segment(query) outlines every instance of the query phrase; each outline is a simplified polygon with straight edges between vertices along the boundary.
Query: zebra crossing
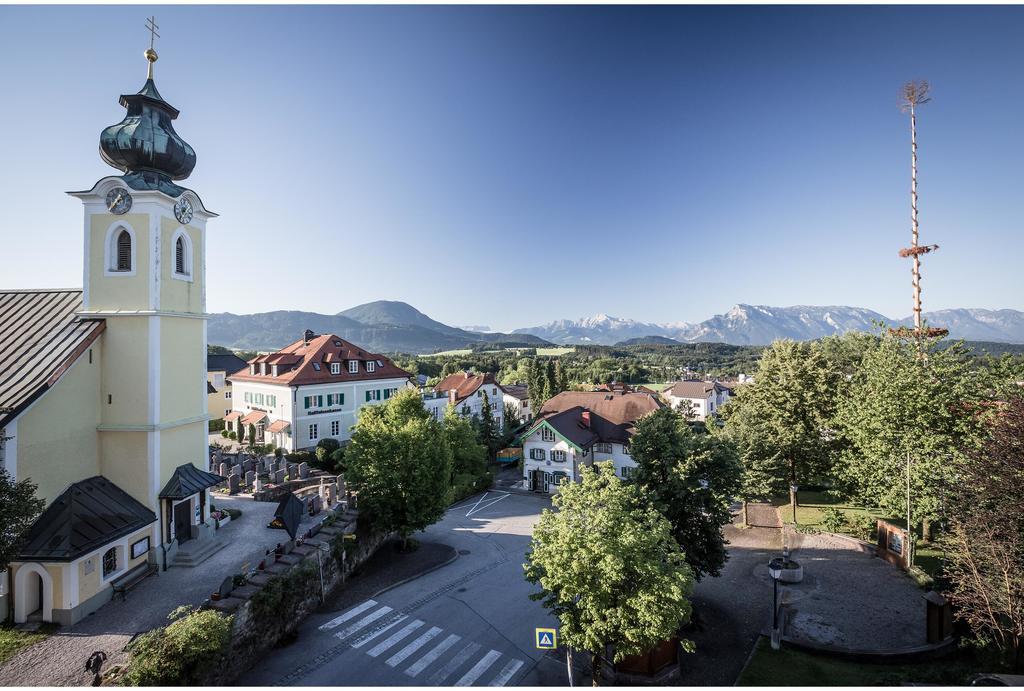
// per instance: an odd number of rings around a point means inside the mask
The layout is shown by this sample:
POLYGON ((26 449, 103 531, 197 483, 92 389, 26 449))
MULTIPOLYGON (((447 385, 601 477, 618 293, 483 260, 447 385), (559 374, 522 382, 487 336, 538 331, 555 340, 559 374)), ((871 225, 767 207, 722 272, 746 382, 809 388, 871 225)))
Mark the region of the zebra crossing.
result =
POLYGON ((394 610, 371 599, 352 608, 321 625, 319 630, 333 636, 373 658, 383 659, 385 665, 403 672, 405 676, 416 679, 425 673, 426 684, 433 686, 504 686, 510 682, 524 665, 524 661, 472 641, 464 641, 458 633, 447 633, 443 628, 394 610))

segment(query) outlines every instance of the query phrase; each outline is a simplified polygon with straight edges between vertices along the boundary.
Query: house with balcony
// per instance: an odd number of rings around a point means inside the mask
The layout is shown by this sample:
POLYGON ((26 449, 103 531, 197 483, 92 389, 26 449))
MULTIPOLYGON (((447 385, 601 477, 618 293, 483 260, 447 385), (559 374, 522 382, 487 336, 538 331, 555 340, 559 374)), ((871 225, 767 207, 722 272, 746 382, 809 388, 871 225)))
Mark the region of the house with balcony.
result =
POLYGON ((629 443, 636 421, 665 405, 656 396, 645 393, 583 392, 566 391, 555 396, 545 403, 532 423, 518 439, 523 447, 523 487, 538 492, 553 492, 561 482, 580 480, 582 470, 596 462, 611 461, 619 478, 628 478, 636 465, 630 454, 629 443))
POLYGON ((382 355, 369 352, 333 334, 318 335, 307 330, 300 339, 281 350, 258 356, 249 361, 246 368, 228 377, 233 389, 232 410, 225 418, 227 430, 235 431, 244 426, 247 439, 251 429, 255 433, 257 443, 271 444, 289 451, 314 448, 321 439, 328 438, 347 443, 362 406, 381 404, 397 394, 400 389, 413 386, 410 374, 382 355))
POLYGON ((667 403, 674 409, 679 409, 683 405, 682 412, 688 412, 690 419, 696 421, 705 421, 708 415, 717 413, 718 409, 728 401, 731 394, 731 388, 717 381, 686 380, 677 382, 665 389, 662 394, 667 403))

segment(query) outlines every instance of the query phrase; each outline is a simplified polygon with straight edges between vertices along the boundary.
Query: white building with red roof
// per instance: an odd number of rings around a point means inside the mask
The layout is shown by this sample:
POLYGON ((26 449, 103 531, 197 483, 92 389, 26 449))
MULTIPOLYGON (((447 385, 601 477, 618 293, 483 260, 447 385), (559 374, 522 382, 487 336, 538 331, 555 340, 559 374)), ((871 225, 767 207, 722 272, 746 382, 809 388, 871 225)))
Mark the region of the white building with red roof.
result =
POLYGON ((228 376, 233 390, 233 411, 224 417, 227 429, 233 431, 244 425, 247 436, 252 424, 258 442, 271 444, 289 451, 315 447, 321 439, 330 438, 343 442, 350 439, 350 431, 362 406, 384 403, 403 388, 412 387, 409 374, 382 355, 371 353, 333 334, 317 335, 307 330, 302 338, 279 351, 255 357, 247 363, 247 368, 228 376))
POLYGON ((500 429, 504 422, 504 389, 497 381, 493 373, 472 373, 463 371, 447 376, 435 386, 432 394, 425 394, 423 398, 425 408, 438 420, 442 419, 448 406, 455 406, 456 412, 467 418, 478 417, 482 414, 483 402, 485 394, 491 409, 491 416, 496 426, 500 429))

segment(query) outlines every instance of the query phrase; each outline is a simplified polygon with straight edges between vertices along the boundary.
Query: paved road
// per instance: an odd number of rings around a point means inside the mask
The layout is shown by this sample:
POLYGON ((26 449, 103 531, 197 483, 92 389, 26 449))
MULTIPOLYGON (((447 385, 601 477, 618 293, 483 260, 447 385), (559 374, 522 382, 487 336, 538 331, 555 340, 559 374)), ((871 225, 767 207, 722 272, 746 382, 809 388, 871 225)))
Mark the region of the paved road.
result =
POLYGON ((545 658, 534 647, 534 627, 556 626, 557 622, 540 605, 528 597, 535 588, 523 579, 522 566, 532 531, 542 509, 550 505, 546 497, 491 491, 470 499, 449 510, 444 519, 416 538, 422 541, 442 541, 460 550, 460 557, 450 565, 341 611, 316 613, 301 624, 295 642, 268 655, 264 661, 236 682, 240 685, 517 685, 565 685, 565 671, 553 658, 545 658))

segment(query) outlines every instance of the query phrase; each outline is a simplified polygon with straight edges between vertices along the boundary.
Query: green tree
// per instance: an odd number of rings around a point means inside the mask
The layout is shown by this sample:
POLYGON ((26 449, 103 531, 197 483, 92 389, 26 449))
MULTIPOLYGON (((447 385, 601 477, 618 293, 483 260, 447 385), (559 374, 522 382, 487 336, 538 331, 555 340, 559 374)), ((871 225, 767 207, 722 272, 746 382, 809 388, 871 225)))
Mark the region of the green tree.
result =
POLYGON ((23 544, 23 536, 45 507, 44 501, 34 495, 38 487, 27 478, 15 483, 4 468, 0 467, 0 573, 4 572, 10 563, 17 555, 23 544))
POLYGON ((546 400, 543 366, 537 358, 531 358, 528 373, 528 391, 531 403, 531 409, 538 413, 546 400))
POLYGON ((518 406, 514 405, 505 405, 503 416, 503 445, 508 445, 511 441, 515 430, 522 425, 522 420, 520 416, 518 406))
POLYGON ((826 478, 829 474, 836 440, 830 426, 836 400, 840 378, 814 344, 777 339, 763 354, 753 383, 739 388, 736 394, 719 412, 725 424, 725 438, 734 443, 739 451, 744 467, 741 495, 744 500, 777 496, 789 491, 793 520, 795 524, 799 484, 808 480, 826 478))
POLYGON ((838 470, 859 498, 870 505, 878 506, 895 516, 906 516, 908 455, 910 468, 911 520, 922 523, 927 538, 929 524, 940 517, 943 485, 953 481, 959 450, 976 442, 980 432, 984 379, 971 371, 968 354, 959 344, 945 347, 939 342, 928 343, 926 358, 919 357, 917 339, 904 339, 887 335, 876 342, 863 357, 862 365, 853 377, 837 408, 835 423, 846 444, 838 470))
POLYGON ((487 448, 480 443, 476 432, 468 420, 457 413, 455 406, 449 406, 446 410, 443 425, 443 431, 446 442, 451 451, 452 457, 452 469, 451 473, 452 481, 459 475, 471 475, 475 478, 482 477, 487 471, 487 448))
POLYGON ((556 387, 555 394, 569 390, 569 382, 568 378, 567 367, 563 365, 562 360, 555 361, 555 379, 556 387))
POLYGON ((1024 672, 1024 512, 1020 511, 1024 504, 1024 403, 1019 392, 999 411, 980 448, 966 448, 965 459, 949 492, 949 531, 943 540, 946 550, 946 575, 953 584, 951 595, 958 618, 967 621, 979 644, 993 644, 1013 672, 1024 672))
POLYGON ((483 395, 480 415, 477 421, 477 429, 481 443, 486 447, 489 460, 493 461, 496 457, 497 452, 501 447, 501 435, 493 417, 493 409, 490 403, 489 397, 486 391, 482 391, 483 395))
POLYGON ((558 386, 554 360, 548 358, 544 365, 543 380, 544 402, 558 394, 558 386))
MULTIPOLYGON (((552 501, 557 511, 544 510, 534 531, 525 569, 526 580, 540 586, 541 591, 532 595, 561 620, 561 639, 571 647, 592 653, 595 682, 597 686, 605 648, 612 645, 614 662, 628 655, 646 653, 660 642, 675 635, 690 618, 693 577, 682 550, 672 537, 670 524, 649 502, 637 485, 619 481, 610 462, 583 470, 582 483, 565 483, 552 501)), ((683 643, 692 650, 692 642, 683 643)))
POLYGON ((364 407, 361 411, 345 454, 346 482, 358 496, 359 508, 376 528, 398 533, 407 549, 409 535, 437 521, 444 513, 451 475, 452 454, 446 442, 441 424, 432 418, 422 405, 422 400, 415 389, 403 389, 384 405, 364 407))
POLYGON ((239 446, 243 446, 245 441, 245 425, 239 421, 238 426, 237 439, 239 446))
POLYGON ((652 504, 671 524, 673 536, 683 549, 697 581, 705 575, 718 576, 727 559, 726 542, 722 527, 731 521, 730 505, 741 488, 742 467, 734 447, 727 441, 704 433, 696 434, 681 414, 666 407, 645 416, 637 422, 630 443, 631 456, 637 465, 630 480, 644 489, 652 504))
POLYGON ((248 426, 247 434, 249 447, 254 448, 257 442, 256 435, 256 428, 254 424, 250 423, 248 426))

